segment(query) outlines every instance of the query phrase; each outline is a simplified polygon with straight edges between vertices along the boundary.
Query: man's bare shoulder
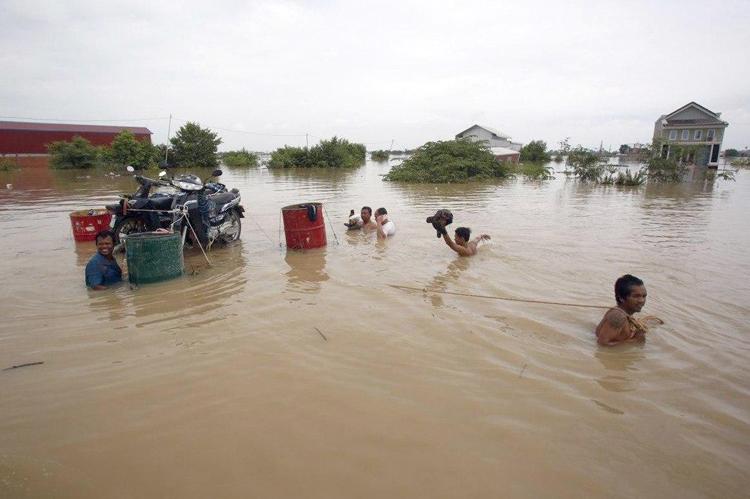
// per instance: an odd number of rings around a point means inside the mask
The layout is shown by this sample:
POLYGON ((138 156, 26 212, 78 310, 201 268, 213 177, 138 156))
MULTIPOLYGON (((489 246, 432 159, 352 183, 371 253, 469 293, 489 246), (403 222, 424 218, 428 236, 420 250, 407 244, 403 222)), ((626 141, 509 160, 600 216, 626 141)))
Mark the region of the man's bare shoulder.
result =
POLYGON ((621 328, 627 321, 628 316, 627 316, 626 312, 619 308, 611 308, 605 315, 602 321, 606 321, 610 326, 617 328, 621 328))

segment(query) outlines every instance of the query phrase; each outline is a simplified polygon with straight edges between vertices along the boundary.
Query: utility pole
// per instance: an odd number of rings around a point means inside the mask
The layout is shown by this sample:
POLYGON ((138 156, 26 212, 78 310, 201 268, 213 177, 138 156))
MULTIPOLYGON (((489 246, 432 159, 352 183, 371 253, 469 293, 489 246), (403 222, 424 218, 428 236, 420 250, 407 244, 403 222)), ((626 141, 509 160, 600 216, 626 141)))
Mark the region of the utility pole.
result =
POLYGON ((309 148, 308 133, 305 134, 306 140, 306 148, 309 148))
POLYGON ((392 150, 395 139, 392 139, 389 150, 389 155, 392 150))
POLYGON ((165 155, 164 162, 167 163, 168 161, 168 153, 170 137, 171 129, 172 114, 170 112, 169 119, 168 130, 166 147, 165 148, 165 155))

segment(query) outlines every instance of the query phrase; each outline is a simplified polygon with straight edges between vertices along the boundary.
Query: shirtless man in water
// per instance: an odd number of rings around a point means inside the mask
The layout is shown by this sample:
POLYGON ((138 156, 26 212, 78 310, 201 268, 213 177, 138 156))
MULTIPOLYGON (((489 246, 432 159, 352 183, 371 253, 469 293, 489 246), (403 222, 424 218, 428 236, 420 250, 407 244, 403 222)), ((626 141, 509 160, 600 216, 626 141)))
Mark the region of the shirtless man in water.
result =
POLYGON ((639 312, 645 304, 647 295, 646 289, 642 280, 626 273, 615 282, 615 294, 617 306, 607 311, 595 331, 599 345, 612 346, 627 342, 640 342, 645 341, 646 327, 633 317, 632 314, 639 312))
POLYGON ((473 240, 470 240, 471 230, 465 227, 458 227, 455 231, 455 243, 447 232, 443 232, 443 238, 448 246, 461 256, 474 256, 477 252, 477 247, 479 242, 485 240, 489 240, 490 236, 486 234, 482 234, 473 240))

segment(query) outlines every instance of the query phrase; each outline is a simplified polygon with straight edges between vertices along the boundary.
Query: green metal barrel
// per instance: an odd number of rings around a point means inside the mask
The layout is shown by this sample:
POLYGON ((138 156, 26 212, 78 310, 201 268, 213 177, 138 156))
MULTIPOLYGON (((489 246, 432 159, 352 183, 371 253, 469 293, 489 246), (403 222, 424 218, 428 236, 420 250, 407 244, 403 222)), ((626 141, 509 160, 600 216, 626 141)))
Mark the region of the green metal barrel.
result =
POLYGON ((126 253, 129 281, 135 285, 158 282, 181 276, 184 270, 182 239, 179 233, 166 234, 148 233, 128 234, 126 241, 126 253))

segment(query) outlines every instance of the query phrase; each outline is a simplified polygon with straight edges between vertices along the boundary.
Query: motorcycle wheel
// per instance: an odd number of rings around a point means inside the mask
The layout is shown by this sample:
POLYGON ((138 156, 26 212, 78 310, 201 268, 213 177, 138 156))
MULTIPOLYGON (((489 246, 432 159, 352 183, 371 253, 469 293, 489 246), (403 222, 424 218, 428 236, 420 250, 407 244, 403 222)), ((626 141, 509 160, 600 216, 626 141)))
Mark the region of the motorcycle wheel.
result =
POLYGON ((229 243, 237 240, 240 238, 241 230, 241 220, 239 214, 236 210, 232 210, 228 215, 231 226, 227 231, 220 236, 221 240, 225 243, 229 243))
POLYGON ((148 230, 145 221, 137 217, 127 216, 116 222, 113 228, 115 239, 114 243, 117 244, 124 242, 128 234, 134 233, 147 232, 148 230))

